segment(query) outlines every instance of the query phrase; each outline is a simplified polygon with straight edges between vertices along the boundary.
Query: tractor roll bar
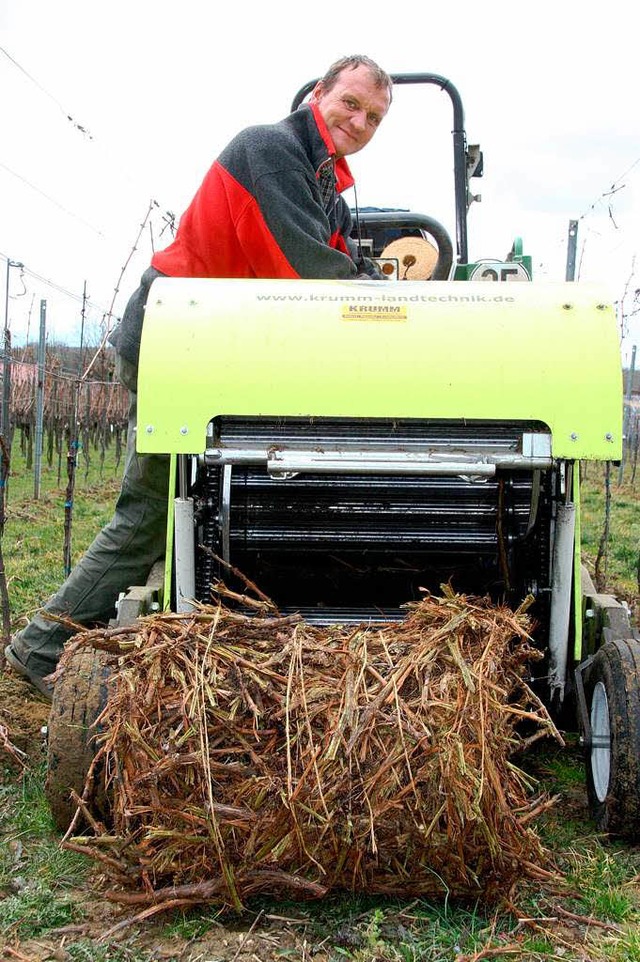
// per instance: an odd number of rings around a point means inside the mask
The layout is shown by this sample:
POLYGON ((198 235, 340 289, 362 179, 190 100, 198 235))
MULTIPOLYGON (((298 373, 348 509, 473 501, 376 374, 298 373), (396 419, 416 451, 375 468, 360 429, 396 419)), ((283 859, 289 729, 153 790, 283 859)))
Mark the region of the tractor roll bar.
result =
MULTIPOLYGON (((429 73, 403 73, 390 75, 394 85, 413 84, 433 84, 438 86, 449 95, 453 108, 453 130, 454 176, 457 254, 459 263, 468 263, 467 213, 467 158, 466 135, 464 127, 464 111, 460 95, 455 86, 446 77, 429 73)), ((298 92, 292 102, 291 111, 296 110, 318 82, 318 78, 305 84, 298 92)))
POLYGON ((434 218, 427 215, 404 211, 378 211, 360 210, 359 217, 361 224, 366 225, 402 229, 406 228, 426 230, 436 241, 438 252, 438 258, 431 276, 431 280, 448 280, 453 261, 453 251, 450 237, 443 225, 434 218))

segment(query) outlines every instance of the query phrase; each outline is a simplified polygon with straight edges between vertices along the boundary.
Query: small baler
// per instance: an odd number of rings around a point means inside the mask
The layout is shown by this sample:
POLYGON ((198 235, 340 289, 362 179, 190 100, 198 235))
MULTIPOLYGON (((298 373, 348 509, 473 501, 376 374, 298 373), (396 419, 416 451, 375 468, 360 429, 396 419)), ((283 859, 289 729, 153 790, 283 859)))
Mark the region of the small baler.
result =
MULTIPOLYGON (((312 623, 387 621, 402 617, 402 605, 447 582, 458 592, 486 595, 516 607, 533 598, 534 640, 545 656, 534 668, 533 682, 552 713, 565 726, 572 717, 583 738, 591 809, 600 829, 635 837, 640 803, 640 646, 625 605, 597 592, 580 559, 580 464, 619 461, 622 451, 621 367, 615 313, 601 290, 584 284, 531 282, 531 263, 517 240, 504 261, 469 263, 466 244, 470 178, 482 173, 482 154, 466 144, 461 101, 451 82, 431 74, 395 75, 394 82, 436 84, 450 96, 453 108, 454 185, 456 204, 456 257, 447 231, 431 217, 404 211, 369 210, 357 216, 356 241, 395 278, 403 277, 402 265, 385 256, 390 241, 407 236, 433 242, 439 255, 431 280, 339 281, 158 278, 153 284, 147 305, 140 358, 137 445, 139 452, 168 454, 172 460, 166 562, 147 586, 134 587, 118 604, 121 621, 155 606, 187 611, 194 600, 210 601, 210 584, 236 567, 274 599, 280 611, 299 611, 312 623)), ((68 707, 69 684, 57 685, 50 729, 50 793, 58 800, 68 780, 77 783, 91 755, 89 716, 96 713, 95 674, 86 683, 88 716, 75 678, 75 708, 68 707), (69 738, 79 743, 75 776, 61 760, 74 754, 69 738)), ((314 84, 299 92, 295 107, 314 84)))

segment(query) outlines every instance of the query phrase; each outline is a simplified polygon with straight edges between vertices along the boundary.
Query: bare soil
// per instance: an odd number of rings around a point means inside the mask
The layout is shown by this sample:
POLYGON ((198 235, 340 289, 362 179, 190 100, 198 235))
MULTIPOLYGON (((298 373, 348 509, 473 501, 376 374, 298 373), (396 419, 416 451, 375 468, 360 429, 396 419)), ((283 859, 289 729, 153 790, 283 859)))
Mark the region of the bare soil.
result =
POLYGON ((97 958, 106 959, 114 957, 112 953, 118 952, 117 958, 147 958, 164 962, 265 962, 283 958, 297 962, 327 962, 328 957, 321 947, 310 945, 304 936, 293 932, 294 925, 304 931, 305 923, 281 921, 274 917, 260 917, 256 926, 251 929, 251 920, 236 930, 220 926, 201 938, 187 939, 177 936, 166 938, 155 923, 148 924, 133 936, 125 933, 103 941, 101 936, 117 921, 107 904, 100 902, 94 904, 84 901, 83 908, 92 921, 61 929, 45 938, 27 940, 11 946, 0 947, 0 962, 16 962, 16 958, 28 962, 66 962, 72 958, 68 947, 80 939, 93 941, 97 958))
MULTIPOLYGON (((46 743, 43 729, 47 724, 50 706, 48 701, 23 678, 8 668, 0 676, 0 724, 6 727, 11 744, 26 755, 26 761, 32 769, 36 767, 46 758, 46 743)), ((4 756, 0 760, 15 766, 15 761, 10 754, 0 746, 0 751, 4 756)))

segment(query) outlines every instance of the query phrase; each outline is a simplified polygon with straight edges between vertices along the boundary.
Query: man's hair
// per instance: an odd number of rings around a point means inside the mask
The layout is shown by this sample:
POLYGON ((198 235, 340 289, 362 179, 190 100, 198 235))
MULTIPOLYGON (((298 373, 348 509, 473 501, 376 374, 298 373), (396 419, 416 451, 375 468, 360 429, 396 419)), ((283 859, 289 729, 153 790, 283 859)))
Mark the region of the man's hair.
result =
POLYGON ((365 66, 370 70, 375 84, 378 88, 387 88, 391 102, 393 83, 389 75, 372 59, 363 55, 352 55, 343 57, 331 65, 321 80, 325 92, 330 91, 335 85, 342 71, 349 69, 353 70, 360 66, 365 66))

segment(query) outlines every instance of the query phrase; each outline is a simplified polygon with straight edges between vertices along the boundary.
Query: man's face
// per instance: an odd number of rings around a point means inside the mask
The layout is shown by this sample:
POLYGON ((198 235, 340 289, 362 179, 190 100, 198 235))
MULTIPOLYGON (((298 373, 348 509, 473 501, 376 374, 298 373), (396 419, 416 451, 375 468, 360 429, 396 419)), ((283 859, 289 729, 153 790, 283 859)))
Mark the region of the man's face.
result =
POLYGON ((326 92, 321 81, 314 88, 312 100, 319 108, 334 143, 337 157, 343 157, 361 150, 371 139, 389 107, 390 100, 389 91, 384 87, 377 87, 368 66, 360 64, 354 69, 346 68, 338 75, 335 85, 326 92))

